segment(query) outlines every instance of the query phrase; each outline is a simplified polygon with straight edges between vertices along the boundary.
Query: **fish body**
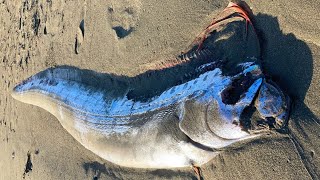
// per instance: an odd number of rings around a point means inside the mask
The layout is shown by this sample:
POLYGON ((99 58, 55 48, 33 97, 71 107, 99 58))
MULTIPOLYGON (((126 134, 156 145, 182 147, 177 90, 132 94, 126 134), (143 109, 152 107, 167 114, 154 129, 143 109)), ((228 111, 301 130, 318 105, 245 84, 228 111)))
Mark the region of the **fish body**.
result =
POLYGON ((13 94, 14 99, 41 107, 53 114, 68 132, 85 147, 105 159, 116 164, 129 167, 154 168, 181 167, 204 164, 218 154, 219 149, 241 140, 255 137, 258 135, 245 132, 239 124, 242 111, 253 102, 255 97, 264 81, 262 74, 256 74, 251 85, 241 98, 236 104, 223 104, 221 92, 233 83, 234 79, 257 70, 259 66, 252 63, 249 67, 244 67, 243 71, 231 77, 222 75, 222 71, 218 68, 208 71, 189 81, 170 88, 159 95, 146 101, 134 101, 127 98, 128 89, 123 91, 123 95, 116 96, 110 92, 85 84, 76 78, 81 76, 81 70, 61 67, 48 69, 31 77, 15 88, 13 94))
MULTIPOLYGON (((288 116, 288 99, 277 86, 263 75, 258 58, 248 58, 227 64, 221 64, 208 53, 204 56, 200 51, 199 56, 188 57, 189 66, 192 70, 179 65, 163 70, 155 71, 152 77, 142 75, 134 78, 123 78, 113 75, 103 74, 66 66, 47 69, 27 79, 15 87, 12 94, 14 98, 22 102, 38 106, 53 114, 70 134, 85 147, 104 159, 122 166, 140 168, 170 168, 174 167, 199 166, 207 162, 217 155, 223 149, 234 143, 259 136, 259 134, 248 130, 247 124, 251 125, 251 119, 243 117, 244 109, 253 105, 265 123, 273 125, 279 129, 285 126, 288 116), (192 74, 182 81, 165 75, 176 69, 187 71, 192 74), (153 82, 153 78, 164 71, 164 81, 168 82, 166 87, 158 87, 157 82, 153 82), (200 61, 200 55, 204 60, 200 61)), ((209 37, 202 45, 203 50, 208 48, 211 41, 209 37)))

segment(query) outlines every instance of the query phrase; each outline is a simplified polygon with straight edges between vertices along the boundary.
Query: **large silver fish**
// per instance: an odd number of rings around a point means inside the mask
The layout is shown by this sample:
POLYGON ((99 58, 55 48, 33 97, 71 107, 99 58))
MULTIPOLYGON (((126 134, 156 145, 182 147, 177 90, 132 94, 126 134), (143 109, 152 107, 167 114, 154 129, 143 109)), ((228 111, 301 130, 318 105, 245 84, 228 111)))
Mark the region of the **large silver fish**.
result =
MULTIPOLYGON (((242 8, 236 4, 232 4, 224 11, 222 16, 207 28, 205 32, 198 36, 205 37, 199 42, 195 41, 190 49, 180 57, 182 63, 163 69, 151 71, 132 78, 98 73, 65 66, 47 69, 27 79, 15 87, 12 96, 19 101, 38 106, 52 113, 69 133, 85 147, 104 159, 122 166, 142 168, 164 168, 194 166, 199 166, 207 162, 219 153, 221 149, 239 141, 256 137, 261 134, 259 123, 279 129, 283 128, 287 123, 289 106, 287 96, 283 94, 279 87, 266 78, 262 72, 258 58, 259 51, 250 58, 233 59, 216 61, 214 53, 218 46, 212 46, 215 42, 212 33, 217 30, 212 26, 220 23, 228 25, 243 23, 242 18, 246 19, 245 23, 248 23, 247 16, 242 8), (254 107, 260 118, 259 122, 251 116, 244 116, 246 107, 254 107), (176 77, 177 72, 188 75, 181 77, 176 77), (232 22, 232 18, 237 20, 232 22)), ((252 24, 246 31, 252 32, 252 24)))

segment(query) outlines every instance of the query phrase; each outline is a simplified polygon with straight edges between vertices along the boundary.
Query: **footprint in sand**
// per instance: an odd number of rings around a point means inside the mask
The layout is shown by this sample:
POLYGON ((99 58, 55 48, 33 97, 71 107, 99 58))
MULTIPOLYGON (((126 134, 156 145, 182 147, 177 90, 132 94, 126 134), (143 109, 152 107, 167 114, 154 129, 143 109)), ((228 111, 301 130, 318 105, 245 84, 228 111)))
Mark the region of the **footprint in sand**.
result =
POLYGON ((112 1, 108 7, 107 11, 108 13, 108 17, 110 17, 110 23, 112 28, 115 32, 115 34, 119 40, 126 37, 130 35, 134 30, 136 26, 137 22, 139 18, 140 9, 141 5, 140 1, 134 0, 120 0, 122 1, 117 0, 116 1, 112 1))
POLYGON ((86 0, 85 0, 83 6, 82 13, 81 11, 82 20, 80 22, 76 32, 75 43, 75 53, 78 54, 80 53, 80 48, 83 43, 84 39, 85 27, 85 20, 87 8, 87 5, 86 0))
POLYGON ((75 53, 78 54, 79 54, 80 50, 80 46, 82 45, 84 37, 84 20, 81 21, 76 33, 75 44, 75 53))

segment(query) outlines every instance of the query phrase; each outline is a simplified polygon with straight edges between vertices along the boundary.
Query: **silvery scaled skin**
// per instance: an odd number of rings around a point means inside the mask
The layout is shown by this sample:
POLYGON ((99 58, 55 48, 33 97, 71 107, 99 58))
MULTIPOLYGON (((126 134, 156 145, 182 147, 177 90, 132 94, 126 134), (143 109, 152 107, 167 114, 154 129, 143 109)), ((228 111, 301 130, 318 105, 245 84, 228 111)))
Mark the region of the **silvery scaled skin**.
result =
MULTIPOLYGON (((243 112, 248 106, 255 107, 263 123, 280 130, 287 125, 289 106, 289 98, 282 92, 278 86, 264 76, 258 58, 246 58, 228 64, 215 60, 207 51, 200 51, 197 55, 192 49, 193 57, 186 53, 183 59, 199 62, 199 56, 205 56, 207 60, 192 66, 192 75, 182 81, 175 81, 165 88, 159 89, 155 86, 150 88, 150 93, 144 94, 137 90, 142 87, 148 88, 144 82, 145 76, 140 77, 144 80, 136 80, 132 78, 121 79, 112 75, 96 75, 104 77, 103 86, 92 83, 82 77, 87 77, 85 70, 65 66, 47 69, 27 79, 15 87, 12 94, 14 98, 22 102, 38 106, 53 114, 70 134, 85 147, 104 159, 122 166, 141 168, 170 168, 174 167, 199 166, 207 162, 217 155, 221 150, 238 141, 257 137, 262 133, 256 119, 243 118, 243 112)), ((203 48, 208 48, 205 41, 203 48)), ((155 74, 161 72, 156 70, 155 74)))
POLYGON ((256 107, 262 118, 272 117, 276 119, 275 126, 281 128, 286 120, 287 106, 282 92, 274 86, 268 83, 259 70, 259 66, 253 63, 243 64, 243 71, 233 76, 223 76, 219 68, 208 71, 194 79, 182 84, 175 86, 144 102, 127 99, 126 90, 122 96, 112 97, 112 93, 90 87, 77 81, 76 78, 80 70, 72 70, 64 67, 45 70, 31 77, 16 87, 12 95, 16 99, 23 102, 41 107, 53 114, 61 123, 64 128, 77 140, 88 149, 107 160, 123 166, 145 168, 157 168, 180 167, 205 164, 219 152, 214 149, 222 148, 238 141, 259 136, 257 134, 244 131, 240 121, 241 114, 245 108, 254 102, 256 107), (247 90, 235 104, 223 104, 221 93, 236 79, 246 74, 253 75, 253 82, 247 90))

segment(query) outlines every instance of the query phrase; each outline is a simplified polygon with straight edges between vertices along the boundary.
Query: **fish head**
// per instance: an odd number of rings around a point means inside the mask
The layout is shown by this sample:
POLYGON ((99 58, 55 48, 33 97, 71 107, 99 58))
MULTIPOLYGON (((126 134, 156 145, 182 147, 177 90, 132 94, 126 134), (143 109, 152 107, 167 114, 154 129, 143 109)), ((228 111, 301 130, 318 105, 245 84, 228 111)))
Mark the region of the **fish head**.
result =
POLYGON ((231 77, 228 77, 231 81, 221 81, 227 84, 222 83, 215 86, 216 90, 213 90, 213 93, 198 98, 193 103, 185 104, 185 116, 180 124, 186 134, 192 139, 207 146, 217 148, 225 147, 233 143, 247 139, 256 137, 261 134, 274 130, 278 131, 286 128, 288 120, 290 100, 280 88, 276 84, 271 81, 266 79, 258 65, 253 63, 241 64, 243 71, 231 77), (195 111, 204 113, 196 115, 195 111), (188 115, 189 113, 193 116, 188 115))
POLYGON ((254 105, 258 112, 262 120, 261 123, 263 124, 267 124, 273 128, 277 130, 282 130, 286 128, 288 123, 289 117, 290 107, 291 101, 288 95, 287 95, 282 91, 278 85, 271 80, 267 79, 269 80, 264 80, 264 81, 261 86, 258 94, 256 99, 255 100, 254 105))
POLYGON ((205 120, 208 126, 208 130, 220 138, 226 140, 233 142, 238 141, 249 138, 255 137, 257 134, 251 134, 249 130, 256 119, 252 117, 253 113, 247 110, 250 108, 263 81, 263 78, 248 75, 246 76, 239 76, 238 78, 234 78, 233 82, 226 86, 219 92, 215 96, 208 104, 207 109, 207 115, 205 120))
POLYGON ((239 141, 257 136, 257 134, 252 134, 243 126, 242 113, 248 113, 243 110, 247 107, 251 105, 259 89, 263 80, 262 78, 255 78, 249 81, 248 79, 244 80, 250 85, 245 85, 245 91, 239 91, 239 97, 232 97, 232 100, 223 100, 224 95, 221 95, 224 93, 229 94, 226 91, 230 90, 229 86, 238 85, 245 81, 238 80, 245 77, 238 77, 233 79, 238 82, 234 83, 228 80, 228 77, 221 79, 221 83, 215 81, 217 84, 200 96, 186 101, 183 106, 183 112, 180 118, 180 129, 193 140, 201 144, 214 148, 222 148, 239 141))

